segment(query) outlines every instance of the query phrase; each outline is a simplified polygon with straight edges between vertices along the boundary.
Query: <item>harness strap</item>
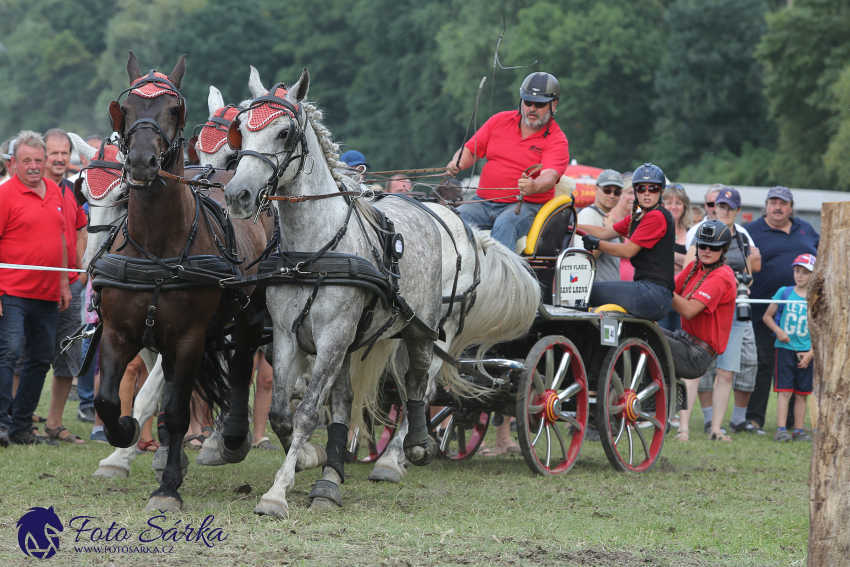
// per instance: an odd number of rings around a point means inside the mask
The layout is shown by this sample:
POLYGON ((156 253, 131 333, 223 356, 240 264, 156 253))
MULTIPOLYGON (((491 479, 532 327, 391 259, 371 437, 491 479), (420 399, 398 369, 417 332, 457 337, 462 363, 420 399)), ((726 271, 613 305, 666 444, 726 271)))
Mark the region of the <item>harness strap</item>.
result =
POLYGON ((301 313, 297 316, 292 325, 291 330, 292 333, 296 333, 300 325, 304 318, 309 312, 315 298, 326 276, 326 273, 320 273, 316 281, 311 294, 308 299, 301 313))
POLYGON ((156 306, 161 289, 162 284, 162 280, 158 280, 154 291, 152 300, 148 310, 148 314, 145 323, 146 326, 142 338, 142 342, 145 347, 152 350, 155 349, 156 344, 153 334, 154 319, 156 311, 156 306))

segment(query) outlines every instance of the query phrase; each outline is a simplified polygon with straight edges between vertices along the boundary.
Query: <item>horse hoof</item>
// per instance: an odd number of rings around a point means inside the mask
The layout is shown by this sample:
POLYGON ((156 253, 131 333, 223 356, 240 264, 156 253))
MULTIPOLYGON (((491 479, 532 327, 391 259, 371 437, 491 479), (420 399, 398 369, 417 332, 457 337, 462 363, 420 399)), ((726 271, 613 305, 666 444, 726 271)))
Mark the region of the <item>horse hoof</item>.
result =
POLYGON ((108 465, 102 465, 94 472, 92 476, 98 477, 109 478, 127 478, 129 475, 129 471, 119 467, 108 465))
MULTIPOLYGON (((311 501, 311 507, 312 509, 316 501, 321 500, 331 503, 341 508, 343 504, 341 493, 339 489, 339 485, 329 480, 320 479, 316 481, 313 491, 307 496, 311 501)), ((321 501, 316 507, 318 508, 327 507, 321 501)))
POLYGON ((203 447, 196 459, 196 464, 207 466, 216 466, 228 464, 222 457, 217 446, 211 447, 203 447))
POLYGON ((244 460, 251 448, 252 440, 252 436, 250 432, 246 434, 246 436, 241 445, 236 449, 232 450, 227 447, 224 436, 220 437, 218 443, 218 449, 223 462, 231 464, 238 463, 244 460))
POLYGON ((266 515, 285 520, 288 519, 288 507, 286 504, 282 505, 276 502, 261 499, 261 500, 255 508, 253 513, 260 515, 266 515))
POLYGON ((177 498, 166 496, 152 496, 144 510, 153 511, 172 511, 170 512, 178 511, 182 511, 183 505, 182 501, 179 497, 177 498))
POLYGON ((368 476, 368 480, 377 482, 384 481, 384 482, 399 483, 402 477, 397 471, 382 467, 375 467, 368 476))
POLYGON ((330 500, 323 498, 317 497, 312 500, 308 509, 321 512, 339 509, 340 507, 330 500))
POLYGON ((109 429, 105 427, 104 430, 108 441, 112 446, 120 448, 127 448, 136 445, 140 437, 141 428, 139 423, 135 418, 128 416, 122 416, 119 420, 119 432, 111 433, 109 429), (127 435, 128 431, 132 431, 132 434, 127 435))
POLYGON ((434 458, 437 452, 437 446, 436 442, 432 437, 428 436, 426 439, 424 446, 420 445, 416 445, 404 446, 404 453, 407 458, 413 465, 420 466, 428 465, 434 458))

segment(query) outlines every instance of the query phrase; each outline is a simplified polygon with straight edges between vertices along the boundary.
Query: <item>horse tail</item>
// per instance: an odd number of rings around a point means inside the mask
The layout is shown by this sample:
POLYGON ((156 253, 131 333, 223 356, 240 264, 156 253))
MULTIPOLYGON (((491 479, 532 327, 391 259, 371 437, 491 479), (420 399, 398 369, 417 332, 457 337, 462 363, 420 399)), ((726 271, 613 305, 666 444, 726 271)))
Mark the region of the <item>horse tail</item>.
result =
MULTIPOLYGON (((351 353, 349 373, 353 396, 351 420, 352 429, 359 427, 362 431, 366 431, 363 419, 364 409, 373 416, 381 420, 382 410, 379 403, 379 387, 390 362, 395 368, 395 358, 401 342, 400 340, 383 340, 376 343, 365 360, 361 360, 363 349, 351 353)), ((403 388, 403 380, 396 380, 399 388, 403 388)))
POLYGON ((201 364, 195 384, 195 389, 203 400, 208 404, 215 420, 219 414, 228 414, 231 394, 229 379, 229 370, 231 359, 231 352, 224 343, 223 337, 216 334, 208 334, 205 340, 205 346, 201 364))
MULTIPOLYGON (((540 287, 536 277, 524 260, 488 235, 473 228, 474 237, 480 260, 480 283, 476 290, 475 304, 466 316, 462 331, 451 343, 448 354, 458 359, 465 350, 477 345, 476 359, 478 369, 486 374, 482 364, 485 353, 495 344, 520 338, 527 334, 535 318, 540 300, 540 287)), ((460 395, 480 395, 482 390, 459 376, 457 369, 448 364, 443 364, 441 371, 441 382, 460 395)))

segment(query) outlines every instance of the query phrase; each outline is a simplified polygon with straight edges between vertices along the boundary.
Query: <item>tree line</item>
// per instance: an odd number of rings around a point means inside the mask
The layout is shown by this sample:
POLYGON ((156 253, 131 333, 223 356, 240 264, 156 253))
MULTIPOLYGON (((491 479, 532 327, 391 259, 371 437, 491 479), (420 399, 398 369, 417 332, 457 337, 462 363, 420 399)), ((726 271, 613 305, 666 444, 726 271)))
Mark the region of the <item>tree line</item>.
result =
POLYGON ((127 86, 126 58, 132 48, 143 67, 170 71, 180 54, 187 53, 187 72, 181 90, 188 100, 190 125, 206 121, 208 86, 216 85, 229 103, 247 99, 249 64, 258 68, 266 84, 295 81, 305 65, 312 75, 309 97, 325 108, 326 123, 345 149, 359 149, 377 169, 439 166, 445 164, 463 140, 481 78, 487 76, 476 120, 478 127, 492 113, 518 107, 518 84, 531 71, 547 71, 558 77, 563 93, 556 118, 568 137, 572 157, 585 164, 628 171, 646 160, 661 165, 672 179, 691 182, 769 185, 850 190, 850 0, 359 0, 314 0, 307 4, 226 0, 90 0, 82 4, 68 0, 0 0, 0 137, 7 139, 23 128, 42 130, 57 126, 85 135, 108 133, 107 103, 127 86), (494 74, 494 53, 504 17, 505 26, 494 74))

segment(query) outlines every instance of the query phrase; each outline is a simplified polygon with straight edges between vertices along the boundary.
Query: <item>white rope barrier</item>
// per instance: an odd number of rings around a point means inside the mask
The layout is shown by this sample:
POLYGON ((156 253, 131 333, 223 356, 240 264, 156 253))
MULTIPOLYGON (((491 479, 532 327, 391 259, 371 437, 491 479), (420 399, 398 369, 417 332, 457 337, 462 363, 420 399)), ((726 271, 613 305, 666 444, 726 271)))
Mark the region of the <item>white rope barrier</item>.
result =
POLYGON ((762 299, 757 299, 739 298, 736 300, 736 304, 768 304, 772 303, 781 304, 807 304, 807 301, 799 300, 784 300, 762 299))
POLYGON ((70 272, 83 273, 87 272, 84 270, 42 266, 21 265, 0 263, 0 269, 14 269, 38 271, 70 272))

